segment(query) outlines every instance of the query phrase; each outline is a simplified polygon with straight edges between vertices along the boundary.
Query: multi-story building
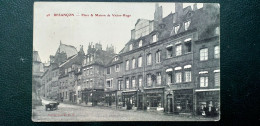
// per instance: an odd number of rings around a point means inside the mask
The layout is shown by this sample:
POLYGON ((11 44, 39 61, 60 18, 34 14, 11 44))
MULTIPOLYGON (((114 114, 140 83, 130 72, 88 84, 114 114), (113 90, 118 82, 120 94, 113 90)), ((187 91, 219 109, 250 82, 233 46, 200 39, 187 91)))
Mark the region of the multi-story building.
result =
MULTIPOLYGON (((79 69, 80 69, 82 64, 81 65, 84 55, 83 46, 81 46, 80 51, 73 55, 70 56, 72 57, 68 57, 67 60, 66 60, 59 65, 60 74, 59 79, 59 97, 64 100, 62 101, 69 102, 77 102, 77 95, 78 90, 77 86, 78 86, 76 82, 77 82, 78 78, 76 74, 77 74, 79 69)), ((71 50, 71 48, 74 48, 76 51, 76 48, 72 46, 69 46, 70 48, 67 47, 66 51, 71 50)), ((60 49, 59 47, 58 51, 60 49)), ((62 47, 61 45, 60 47, 62 47)))
POLYGON ((194 96, 196 100, 194 108, 197 113, 197 114, 201 114, 201 110, 205 107, 215 107, 218 112, 219 112, 220 108, 220 58, 219 27, 219 19, 217 19, 216 23, 213 24, 211 28, 207 30, 207 35, 210 35, 207 37, 205 37, 197 41, 195 41, 194 56, 194 67, 196 68, 194 71, 194 75, 196 78, 195 83, 196 87, 195 88, 195 92, 194 96))
POLYGON ((42 63, 38 53, 39 52, 34 50, 33 53, 33 61, 32 76, 33 80, 32 78, 32 101, 33 105, 40 104, 40 97, 42 93, 41 86, 41 77, 44 72, 44 70, 43 63, 42 63))
POLYGON ((82 73, 81 77, 82 81, 81 88, 82 96, 81 100, 87 104, 87 105, 94 106, 99 104, 103 104, 104 98, 104 67, 115 54, 114 53, 114 48, 113 46, 109 47, 106 48, 106 50, 102 50, 102 45, 98 43, 94 44, 90 43, 92 44, 89 44, 87 52, 82 62, 82 73))
POLYGON ((120 55, 115 55, 105 67, 104 73, 105 81, 104 83, 105 99, 106 106, 110 106, 117 107, 122 101, 121 95, 123 87, 123 76, 124 68, 122 68, 123 64, 122 56, 120 55))
MULTIPOLYGON (((195 42, 212 37, 208 29, 214 29, 215 26, 218 26, 218 7, 210 4, 204 4, 204 8, 197 9, 196 4, 194 5, 193 10, 190 6, 183 8, 183 3, 175 3, 175 13, 170 14, 164 18, 162 18, 162 9, 157 4, 155 7, 154 20, 151 21, 143 19, 139 19, 136 24, 134 29, 131 32, 131 40, 125 45, 124 49, 120 52, 119 56, 122 57, 122 64, 121 66, 123 74, 122 80, 123 86, 122 98, 123 106, 125 106, 129 109, 133 108, 163 110, 170 113, 174 112, 183 113, 190 113, 195 112, 196 100, 196 92, 195 94, 196 84, 197 73, 196 57, 195 53, 198 45, 195 42)), ((109 81, 104 84, 108 86, 111 82, 109 79, 114 81, 114 78, 118 78, 118 75, 113 73, 105 77, 109 81)), ((116 80, 119 82, 111 81, 117 85, 121 84, 121 81, 116 80)), ((110 71, 110 64, 106 68, 110 71)), ((215 64, 215 66, 219 66, 219 64, 215 64)))

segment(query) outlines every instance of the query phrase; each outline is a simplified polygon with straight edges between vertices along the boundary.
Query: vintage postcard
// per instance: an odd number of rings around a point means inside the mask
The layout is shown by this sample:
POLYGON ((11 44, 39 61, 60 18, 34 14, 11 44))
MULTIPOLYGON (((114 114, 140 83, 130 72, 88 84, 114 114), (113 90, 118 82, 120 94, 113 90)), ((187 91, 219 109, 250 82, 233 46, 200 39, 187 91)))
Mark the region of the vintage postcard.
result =
POLYGON ((32 120, 36 122, 64 122, 81 121, 85 122, 98 121, 218 121, 220 116, 220 6, 216 3, 176 3, 170 2, 164 3, 140 2, 34 2, 33 41, 32 106, 32 120))

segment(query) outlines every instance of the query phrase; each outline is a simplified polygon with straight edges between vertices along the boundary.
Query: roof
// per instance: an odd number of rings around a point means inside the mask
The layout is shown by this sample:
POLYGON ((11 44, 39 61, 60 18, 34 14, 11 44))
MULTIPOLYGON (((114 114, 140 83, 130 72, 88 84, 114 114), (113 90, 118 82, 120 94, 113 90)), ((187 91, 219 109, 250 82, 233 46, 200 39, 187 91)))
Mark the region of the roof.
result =
POLYGON ((67 57, 70 57, 77 54, 77 51, 75 47, 70 45, 63 44, 60 42, 59 48, 57 50, 55 55, 57 55, 57 53, 61 53, 62 52, 66 53, 67 57))
POLYGON ((59 67, 63 67, 62 66, 76 58, 78 55, 74 55, 74 56, 68 58, 68 60, 67 60, 60 65, 59 67))

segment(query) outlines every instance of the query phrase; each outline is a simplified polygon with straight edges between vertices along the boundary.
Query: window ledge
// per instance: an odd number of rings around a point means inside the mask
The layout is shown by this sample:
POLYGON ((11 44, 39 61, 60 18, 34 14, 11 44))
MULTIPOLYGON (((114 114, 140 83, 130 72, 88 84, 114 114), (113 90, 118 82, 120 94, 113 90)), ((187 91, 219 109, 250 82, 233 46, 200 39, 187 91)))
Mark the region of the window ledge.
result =
POLYGON ((210 60, 208 60, 200 60, 200 62, 206 62, 210 60))

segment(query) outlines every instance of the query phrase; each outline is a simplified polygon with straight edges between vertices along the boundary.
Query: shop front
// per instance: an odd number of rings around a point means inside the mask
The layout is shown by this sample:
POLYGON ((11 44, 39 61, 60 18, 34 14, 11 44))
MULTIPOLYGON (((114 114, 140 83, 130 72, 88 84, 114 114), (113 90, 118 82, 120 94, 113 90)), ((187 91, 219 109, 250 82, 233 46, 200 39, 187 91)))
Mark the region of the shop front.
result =
POLYGON ((104 90, 102 89, 86 89, 82 91, 82 97, 83 103, 84 101, 87 105, 94 106, 102 104, 104 101, 104 90))
POLYGON ((182 90, 177 90, 173 91, 174 93, 174 113, 192 113, 193 111, 193 90, 191 89, 184 89, 182 90))
POLYGON ((220 111, 220 93, 219 89, 215 89, 211 90, 209 89, 203 90, 203 89, 201 90, 195 90, 196 92, 197 106, 196 111, 198 115, 209 116, 218 116, 220 111))
POLYGON ((159 110, 157 111, 162 110, 163 112, 164 108, 164 88, 155 88, 150 89, 144 89, 145 95, 145 100, 146 98, 145 102, 146 104, 145 103, 145 108, 148 110, 159 110))
POLYGON ((130 91, 126 92, 122 92, 122 97, 123 107, 126 107, 127 110, 133 109, 133 108, 137 107, 137 91, 130 91))
POLYGON ((110 92, 105 92, 105 106, 116 106, 117 102, 116 104, 117 100, 117 96, 116 98, 117 94, 117 91, 108 91, 110 92))

